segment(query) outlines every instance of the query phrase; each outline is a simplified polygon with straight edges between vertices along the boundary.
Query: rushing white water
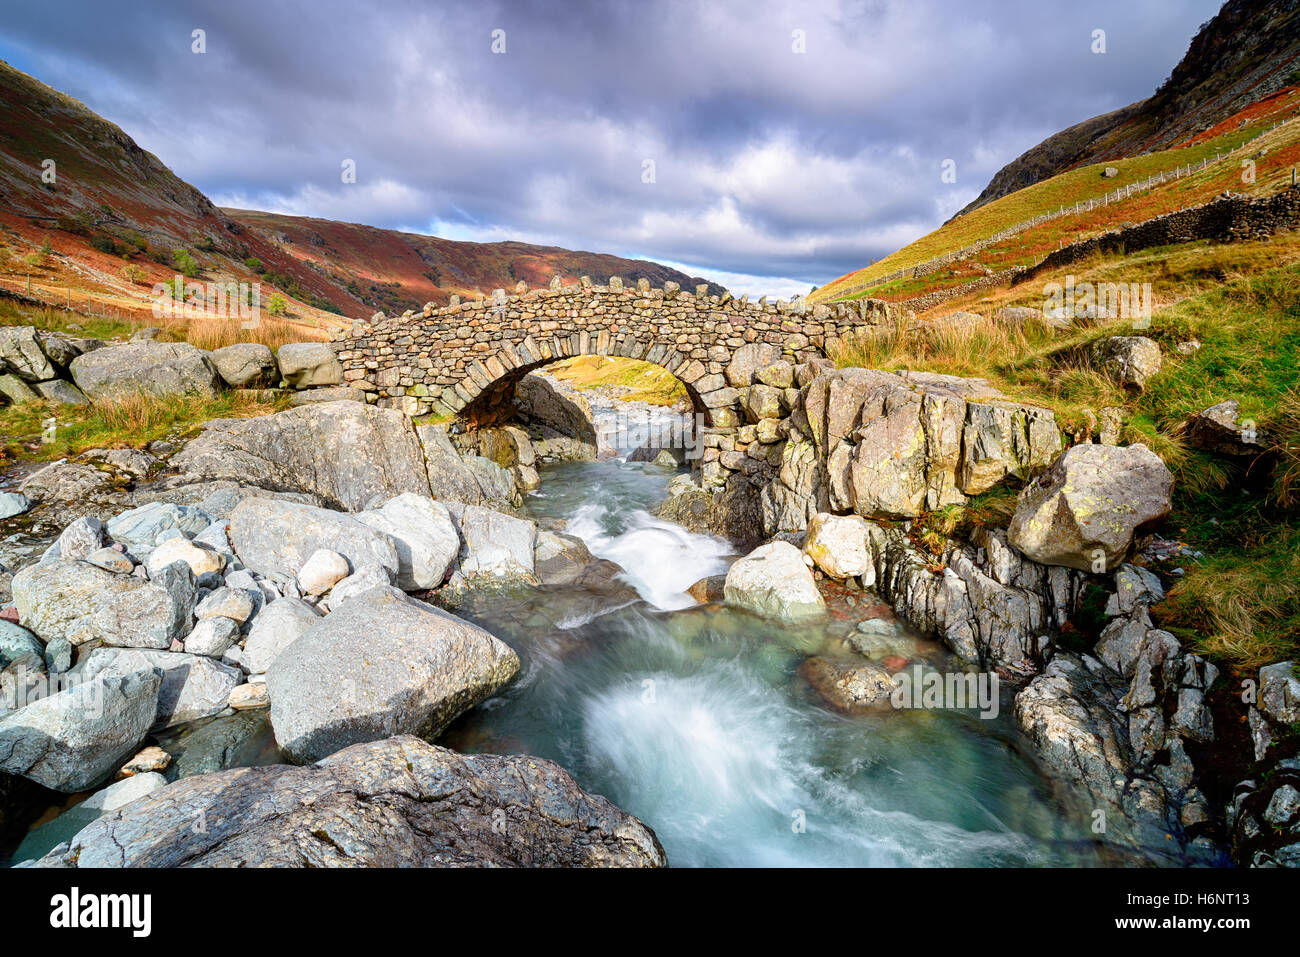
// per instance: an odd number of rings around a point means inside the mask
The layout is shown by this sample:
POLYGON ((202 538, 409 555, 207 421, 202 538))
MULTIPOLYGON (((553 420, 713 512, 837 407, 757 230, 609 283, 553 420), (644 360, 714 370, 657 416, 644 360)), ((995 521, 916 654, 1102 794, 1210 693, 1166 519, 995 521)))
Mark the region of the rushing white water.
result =
POLYGON ((831 653, 855 622, 840 619, 796 626, 771 622, 721 606, 695 607, 683 589, 728 567, 730 546, 650 516, 645 506, 661 498, 672 471, 648 464, 608 461, 548 467, 530 507, 541 516, 564 519, 595 555, 620 563, 642 602, 623 594, 561 588, 492 598, 461 609, 513 645, 524 661, 524 674, 506 693, 464 717, 445 743, 460 750, 535 754, 559 762, 587 789, 602 794, 655 829, 673 865, 957 865, 974 866, 1096 862, 1080 817, 1063 812, 1033 764, 1017 753, 1019 738, 1005 715, 990 722, 959 712, 900 712, 850 718, 829 710, 798 673, 806 655, 831 653))
POLYGON ((615 562, 625 569, 629 581, 647 602, 659 609, 671 610, 689 607, 696 602, 685 592, 691 585, 705 577, 725 572, 734 551, 729 542, 722 539, 690 532, 678 525, 657 518, 642 510, 637 510, 627 517, 626 530, 616 534, 607 532, 608 509, 603 504, 591 503, 579 508, 568 523, 566 530, 584 540, 592 554, 615 562))
POLYGON ((1030 842, 1001 828, 972 831, 942 821, 926 820, 904 810, 882 811, 873 806, 871 793, 843 785, 816 763, 817 730, 786 697, 734 661, 719 662, 686 677, 660 673, 609 688, 585 700, 583 737, 595 763, 610 779, 625 782, 619 798, 635 803, 641 815, 658 829, 661 839, 689 860, 719 865, 798 866, 816 864, 887 866, 973 864, 985 859, 1028 857, 1030 842), (630 782, 653 782, 651 789, 630 782))

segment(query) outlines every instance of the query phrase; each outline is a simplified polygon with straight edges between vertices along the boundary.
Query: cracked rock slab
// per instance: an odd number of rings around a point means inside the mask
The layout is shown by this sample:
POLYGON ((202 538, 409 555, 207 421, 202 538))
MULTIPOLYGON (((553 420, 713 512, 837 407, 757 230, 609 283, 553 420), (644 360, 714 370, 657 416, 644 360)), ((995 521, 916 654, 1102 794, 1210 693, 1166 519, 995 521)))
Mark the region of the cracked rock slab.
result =
POLYGON ((379 586, 350 598, 281 651, 268 667, 267 680, 275 738, 289 760, 301 763, 312 762, 353 744, 406 733, 435 737, 459 714, 482 701, 512 679, 519 670, 519 659, 511 648, 486 631, 451 614, 411 598, 391 586, 379 586))
POLYGON ((196 480, 231 480, 272 490, 315 494, 328 505, 353 511, 375 507, 406 491, 426 495, 430 492, 423 451, 410 420, 398 410, 376 408, 350 400, 311 404, 254 419, 220 419, 206 422, 202 433, 173 458, 172 464, 196 480))
POLYGON ((382 867, 528 866, 533 867, 663 867, 668 863, 653 830, 599 796, 586 794, 558 764, 528 756, 462 755, 404 735, 346 749, 314 765, 243 768, 184 779, 102 817, 80 832, 66 849, 54 850, 37 864, 46 867, 175 867, 179 866, 382 867))
POLYGON ((118 676, 102 676, 28 704, 0 719, 0 770, 19 775, 55 790, 70 793, 83 791, 98 783, 136 750, 154 721, 162 678, 156 671, 147 671, 118 676))

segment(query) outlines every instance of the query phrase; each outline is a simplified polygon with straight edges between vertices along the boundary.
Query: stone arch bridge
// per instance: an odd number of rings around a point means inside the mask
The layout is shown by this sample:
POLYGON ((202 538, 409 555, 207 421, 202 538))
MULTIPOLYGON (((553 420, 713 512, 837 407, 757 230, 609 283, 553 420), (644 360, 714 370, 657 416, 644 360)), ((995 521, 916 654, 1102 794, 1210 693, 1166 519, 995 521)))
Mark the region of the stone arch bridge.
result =
POLYGON ((791 365, 826 356, 827 348, 856 328, 886 321, 885 304, 873 299, 851 304, 809 306, 805 300, 773 301, 710 295, 703 284, 690 293, 671 282, 653 290, 645 279, 632 288, 613 276, 606 285, 593 285, 589 278, 563 286, 557 277, 548 288, 529 289, 522 281, 510 297, 503 291, 464 302, 454 295, 449 305, 392 317, 376 314, 369 323, 357 321, 334 345, 347 384, 372 396, 378 404, 412 414, 458 414, 474 422, 490 422, 496 409, 507 403, 519 378, 547 364, 572 356, 597 355, 636 358, 662 366, 683 382, 694 406, 710 428, 734 429, 744 420, 751 376, 738 377, 733 361, 756 368, 786 359, 791 365))

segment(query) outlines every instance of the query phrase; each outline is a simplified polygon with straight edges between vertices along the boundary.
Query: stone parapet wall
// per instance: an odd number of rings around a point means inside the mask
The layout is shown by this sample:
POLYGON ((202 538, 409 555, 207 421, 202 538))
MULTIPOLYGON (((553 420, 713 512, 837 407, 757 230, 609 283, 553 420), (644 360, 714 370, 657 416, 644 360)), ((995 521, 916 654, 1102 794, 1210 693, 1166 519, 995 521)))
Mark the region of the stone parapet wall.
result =
POLYGON ((498 289, 493 296, 462 302, 455 296, 449 305, 391 318, 378 313, 370 323, 355 323, 351 333, 338 337, 336 348, 346 383, 366 393, 371 401, 412 414, 468 414, 501 404, 522 375, 555 360, 580 355, 618 356, 646 360, 670 370, 685 384, 694 406, 712 427, 739 426, 741 394, 727 385, 723 373, 738 348, 750 343, 771 343, 795 363, 825 354, 828 346, 861 326, 887 321, 888 308, 874 299, 851 304, 809 306, 806 300, 774 301, 708 295, 705 285, 687 293, 672 282, 653 290, 645 280, 630 288, 615 276, 604 286, 589 282, 530 290, 521 283, 511 297, 498 289))

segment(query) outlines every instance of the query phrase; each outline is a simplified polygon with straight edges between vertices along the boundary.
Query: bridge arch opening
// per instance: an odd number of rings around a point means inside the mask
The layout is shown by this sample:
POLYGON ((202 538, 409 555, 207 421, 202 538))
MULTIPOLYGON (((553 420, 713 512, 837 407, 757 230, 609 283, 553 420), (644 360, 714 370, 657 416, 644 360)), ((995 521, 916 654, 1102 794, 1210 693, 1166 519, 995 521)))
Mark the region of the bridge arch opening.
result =
POLYGON ((558 355, 512 369, 490 382, 476 398, 459 411, 457 418, 468 432, 511 424, 545 424, 596 448, 599 455, 626 454, 642 447, 679 453, 698 448, 701 430, 713 426, 713 412, 693 384, 673 374, 666 365, 637 358, 591 352, 572 355, 558 355), (677 397, 677 402, 665 403, 639 401, 634 386, 601 389, 602 378, 634 377, 640 368, 660 370, 665 375, 649 381, 667 393, 665 378, 676 387, 666 398, 677 397), (545 381, 537 383, 533 373, 541 373, 545 381), (568 408, 575 396, 585 400, 568 408), (592 366, 580 361, 584 359, 599 360, 592 366))

